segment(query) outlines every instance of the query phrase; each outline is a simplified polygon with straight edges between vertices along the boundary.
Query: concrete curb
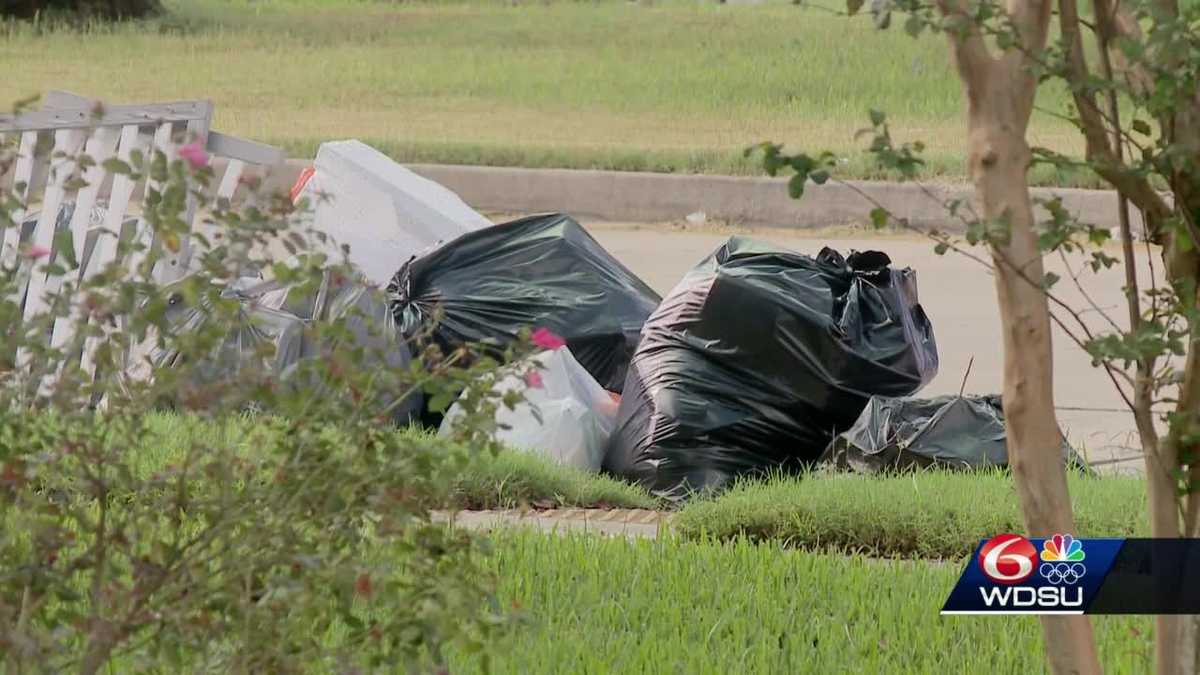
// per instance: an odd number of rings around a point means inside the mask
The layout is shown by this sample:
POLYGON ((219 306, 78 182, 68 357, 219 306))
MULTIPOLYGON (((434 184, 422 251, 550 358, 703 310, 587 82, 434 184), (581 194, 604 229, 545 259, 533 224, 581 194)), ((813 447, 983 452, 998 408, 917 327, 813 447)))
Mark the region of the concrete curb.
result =
MULTIPOLYGON (((755 227, 807 228, 867 223, 873 206, 858 190, 917 226, 962 232, 964 225, 949 215, 944 204, 953 199, 971 200, 972 190, 966 185, 921 186, 886 182, 852 181, 849 185, 831 184, 820 186, 810 184, 802 200, 789 199, 784 178, 662 174, 658 173, 414 164, 408 168, 455 191, 470 205, 480 211, 520 213, 561 212, 585 219, 648 223, 680 220, 695 212, 704 212, 708 220, 755 227)), ((1034 188, 1034 199, 1061 198, 1065 207, 1084 222, 1117 230, 1115 191, 1062 188, 1034 188)), ((291 160, 271 173, 270 186, 289 188, 309 160, 291 160)), ((1134 212, 1134 233, 1141 233, 1141 218, 1134 212)))

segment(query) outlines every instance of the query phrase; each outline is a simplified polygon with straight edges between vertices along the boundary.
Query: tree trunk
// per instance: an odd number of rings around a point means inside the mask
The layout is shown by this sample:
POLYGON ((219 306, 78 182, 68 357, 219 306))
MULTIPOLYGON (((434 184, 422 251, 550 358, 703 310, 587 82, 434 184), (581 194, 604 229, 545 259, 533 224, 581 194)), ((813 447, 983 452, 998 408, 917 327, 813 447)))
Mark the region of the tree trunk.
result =
MULTIPOLYGON (((983 217, 992 222, 1007 221, 1010 233, 1006 241, 993 241, 996 286, 1002 323, 1004 356, 1004 402, 1009 462, 1030 536, 1047 536, 1075 531, 1061 451, 1062 438, 1055 414, 1052 380, 1051 331, 1047 298, 1039 285, 1043 276, 1043 264, 1034 229, 1034 217, 1026 180, 1031 153, 1025 137, 1029 111, 1021 112, 1012 92, 1023 74, 1014 73, 1005 60, 988 62, 987 71, 969 97, 969 168, 983 217)), ((1095 650, 1093 631, 1088 617, 1041 617, 1047 655, 1054 673, 1098 673, 1102 671, 1095 650)))
MULTIPOLYGON (((1164 462, 1172 462, 1171 466, 1187 470, 1187 496, 1177 498, 1184 506, 1182 536, 1193 538, 1200 534, 1200 445, 1195 440, 1200 432, 1200 328, 1192 322, 1173 418, 1160 447, 1164 462)), ((1170 181, 1177 213, 1183 226, 1165 234, 1164 256, 1167 279, 1180 295, 1179 301, 1194 308, 1200 305, 1200 295, 1196 287, 1200 274, 1200 232, 1196 222, 1200 209, 1200 171, 1192 160, 1173 163, 1170 181)), ((1156 639, 1157 672, 1164 675, 1196 674, 1200 657, 1200 623, 1194 615, 1173 618, 1171 632, 1156 639)), ((1163 137, 1183 157, 1194 158, 1200 151, 1200 95, 1193 94, 1178 106, 1163 137)), ((1166 9, 1178 17, 1178 8, 1168 5, 1166 9)), ((1178 487, 1172 474, 1172 489, 1178 487)), ((1173 516, 1178 524, 1178 511, 1173 516)))
MULTIPOLYGON (((1060 449, 1062 440, 1054 409, 1051 337, 1048 301, 1041 285, 1044 275, 1026 174, 1032 155, 1025 138, 1037 84, 1030 70, 1030 56, 1045 48, 1051 13, 1051 0, 1009 0, 1006 10, 1018 42, 994 56, 964 0, 939 0, 939 10, 956 29, 947 32, 953 58, 967 98, 969 169, 983 217, 990 224, 1007 223, 1007 234, 991 241, 1004 347, 1004 399, 1008 456, 1028 533, 1034 537, 1073 532, 1074 524, 1060 449)), ((1041 621, 1048 662, 1055 673, 1101 673, 1090 620, 1083 616, 1042 616, 1041 621)))
MULTIPOLYGON (((1162 224, 1172 215, 1172 209, 1145 177, 1126 170, 1121 144, 1120 113, 1113 90, 1108 92, 1108 121, 1102 117, 1090 79, 1075 0, 1058 0, 1062 38, 1068 46, 1068 79, 1086 142, 1088 162, 1122 195, 1138 205, 1146 219, 1148 238, 1163 245, 1168 279, 1175 281, 1188 263, 1179 256, 1162 224)), ((1138 361, 1134 384, 1133 411, 1145 459, 1151 533, 1153 537, 1172 538, 1180 536, 1180 502, 1176 477, 1180 467, 1180 451, 1176 437, 1159 438, 1152 409, 1155 387, 1154 378, 1155 359, 1148 357, 1138 361)), ((1129 60, 1121 49, 1113 47, 1121 37, 1133 43, 1144 43, 1141 27, 1119 0, 1092 0, 1101 74, 1106 80, 1115 81, 1115 62, 1136 96, 1147 97, 1153 93, 1154 83, 1144 64, 1129 60)), ((1197 626, 1187 617, 1165 615, 1156 617, 1155 648, 1156 671, 1162 675, 1172 675, 1195 672, 1197 626)), ((1122 213, 1122 234, 1131 332, 1136 330, 1142 320, 1137 292, 1136 266, 1126 214, 1122 213)), ((1159 120, 1164 130, 1190 128, 1176 120, 1159 120)), ((1187 513, 1192 514, 1200 504, 1189 498, 1187 513)), ((1187 203, 1176 194, 1175 203, 1187 203)))

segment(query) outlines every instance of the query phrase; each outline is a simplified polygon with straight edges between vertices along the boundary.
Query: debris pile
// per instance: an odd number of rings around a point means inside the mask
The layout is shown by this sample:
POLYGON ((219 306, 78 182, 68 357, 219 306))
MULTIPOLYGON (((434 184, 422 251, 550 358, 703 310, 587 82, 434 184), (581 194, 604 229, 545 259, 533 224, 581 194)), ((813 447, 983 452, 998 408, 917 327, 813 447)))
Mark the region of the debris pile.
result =
MULTIPOLYGON (((566 214, 537 215, 494 226, 450 191, 407 170, 361 142, 345 141, 322 145, 315 164, 295 186, 292 197, 313 207, 313 224, 349 250, 349 261, 363 276, 346 285, 326 279, 315 297, 257 280, 224 289, 243 304, 243 314, 200 375, 220 378, 254 363, 284 378, 302 359, 326 357, 338 348, 368 347, 383 355, 381 369, 406 369, 412 352, 432 343, 447 355, 469 344, 498 355, 535 329, 545 350, 521 362, 507 364, 493 393, 523 395, 522 403, 496 411, 496 440, 586 470, 605 470, 674 500, 723 487, 741 476, 824 465, 870 473, 928 467, 971 468, 1006 465, 1003 413, 998 397, 909 398, 937 374, 938 356, 932 325, 918 301, 916 274, 878 251, 840 253, 826 247, 812 257, 752 238, 734 236, 692 269, 663 300, 566 214), (310 345, 307 325, 351 316, 352 345, 310 345), (370 286, 387 282, 386 296, 370 286)), ((400 423, 418 420, 452 436, 465 415, 459 402, 444 415, 424 409, 418 394, 397 405, 397 391, 381 401, 400 423)), ((205 320, 204 308, 181 305, 168 310, 181 329, 205 320)), ((140 356, 142 366, 168 364, 179 356, 150 346, 140 356)), ((1083 467, 1083 461, 1063 442, 1063 460, 1083 467)))

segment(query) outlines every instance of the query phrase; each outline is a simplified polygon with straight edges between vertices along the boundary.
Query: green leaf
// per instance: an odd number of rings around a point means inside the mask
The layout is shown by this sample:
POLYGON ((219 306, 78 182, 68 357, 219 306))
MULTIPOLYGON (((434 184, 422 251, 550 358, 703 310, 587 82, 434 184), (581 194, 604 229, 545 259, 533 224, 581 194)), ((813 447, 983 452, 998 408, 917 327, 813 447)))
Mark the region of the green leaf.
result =
POLYGON ((1058 275, 1052 272, 1046 272, 1042 281, 1042 287, 1044 290, 1048 290, 1054 286, 1060 279, 1058 275))
POLYGON ((72 268, 77 268, 78 264, 75 257, 72 234, 70 230, 65 229, 57 232, 54 236, 54 249, 58 254, 62 256, 61 260, 66 262, 72 268))
POLYGON ((791 157, 788 162, 791 167, 796 173, 807 175, 816 166, 816 162, 812 158, 806 154, 799 154, 791 157))
POLYGON ((935 254, 940 255, 944 255, 950 249, 950 245, 945 242, 939 242, 934 249, 935 254))
POLYGON ((871 210, 870 214, 870 218, 873 226, 877 228, 881 228, 886 226, 889 216, 889 212, 880 206, 871 210))
POLYGON ((925 24, 921 17, 915 14, 910 14, 905 22, 904 29, 912 37, 918 37, 924 28, 925 24))
POLYGON ((807 175, 798 173, 789 178, 788 187, 789 196, 794 199, 798 199, 803 196, 807 175))
POLYGON ((829 172, 823 169, 821 170, 814 171, 808 176, 816 185, 824 185, 828 180, 830 176, 829 172))
POLYGON ((1099 246, 1111 239, 1111 231, 1107 228, 1094 228, 1089 231, 1088 235, 1090 243, 1099 246))
POLYGON ((1153 133, 1148 123, 1143 120, 1135 119, 1132 124, 1132 130, 1143 135, 1149 136, 1153 133))
POLYGON ((132 175, 132 167, 127 163, 117 158, 109 158, 103 162, 102 166, 106 172, 115 174, 126 175, 132 175))
POLYGON ((876 109, 872 109, 868 112, 873 126, 877 127, 884 124, 886 117, 885 113, 876 109))
POLYGON ((1094 272, 1098 272, 1102 268, 1106 269, 1110 268, 1119 262, 1116 258, 1108 255, 1102 251, 1097 251, 1092 253, 1092 258, 1088 263, 1094 272))
POLYGON ((428 405, 430 410, 437 412, 442 412, 446 410, 453 401, 453 395, 448 392, 439 392, 430 398, 428 405))

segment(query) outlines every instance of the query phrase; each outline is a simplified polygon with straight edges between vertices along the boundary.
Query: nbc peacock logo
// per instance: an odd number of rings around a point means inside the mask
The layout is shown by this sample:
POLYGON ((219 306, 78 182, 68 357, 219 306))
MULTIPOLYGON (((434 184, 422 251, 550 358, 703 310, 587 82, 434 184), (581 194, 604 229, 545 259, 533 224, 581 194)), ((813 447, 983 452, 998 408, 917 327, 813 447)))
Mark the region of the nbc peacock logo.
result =
POLYGON ((1086 568, 1082 563, 1086 556, 1080 541, 1075 539, 1069 534, 1056 534, 1052 537, 1045 540, 1040 554, 1041 564, 1039 568, 1039 574, 1051 584, 1061 584, 1072 585, 1077 583, 1086 573, 1086 568))

